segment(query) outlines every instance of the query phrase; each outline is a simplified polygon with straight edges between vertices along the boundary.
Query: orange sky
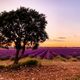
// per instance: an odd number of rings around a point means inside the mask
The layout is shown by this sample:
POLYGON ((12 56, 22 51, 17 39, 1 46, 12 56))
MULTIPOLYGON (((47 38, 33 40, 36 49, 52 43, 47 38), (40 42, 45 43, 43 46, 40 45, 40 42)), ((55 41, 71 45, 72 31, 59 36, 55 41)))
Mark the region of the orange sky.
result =
POLYGON ((55 41, 46 41, 40 44, 41 47, 80 47, 80 42, 68 41, 69 42, 65 41, 66 42, 60 41, 61 42, 57 41, 59 42, 55 41))

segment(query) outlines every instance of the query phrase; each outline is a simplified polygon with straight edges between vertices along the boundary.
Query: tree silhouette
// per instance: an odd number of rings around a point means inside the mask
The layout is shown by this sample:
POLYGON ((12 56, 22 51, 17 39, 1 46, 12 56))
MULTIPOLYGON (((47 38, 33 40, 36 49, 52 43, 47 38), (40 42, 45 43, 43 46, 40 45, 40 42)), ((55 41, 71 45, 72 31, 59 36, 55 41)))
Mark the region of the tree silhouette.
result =
POLYGON ((44 42, 48 37, 46 31, 45 32, 45 27, 47 23, 46 18, 45 20, 45 15, 43 14, 39 14, 39 12, 35 11, 35 10, 23 7, 21 7, 15 11, 13 10, 9 12, 3 11, 5 12, 0 13, 0 45, 7 44, 7 46, 9 46, 8 43, 10 43, 14 42, 16 50, 15 60, 14 63, 17 64, 19 59, 19 53, 22 48, 22 54, 24 54, 25 48, 25 47, 29 48, 28 47, 33 49, 37 49, 39 45, 40 42, 44 42))

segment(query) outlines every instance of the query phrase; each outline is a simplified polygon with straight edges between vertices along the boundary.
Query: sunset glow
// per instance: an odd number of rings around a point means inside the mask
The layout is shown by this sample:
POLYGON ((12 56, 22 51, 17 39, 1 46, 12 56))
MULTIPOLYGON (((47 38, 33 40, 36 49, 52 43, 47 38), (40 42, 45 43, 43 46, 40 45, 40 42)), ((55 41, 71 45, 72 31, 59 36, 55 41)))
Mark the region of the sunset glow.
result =
POLYGON ((80 47, 80 42, 57 42, 51 41, 47 41, 45 42, 40 44, 41 47, 80 47))

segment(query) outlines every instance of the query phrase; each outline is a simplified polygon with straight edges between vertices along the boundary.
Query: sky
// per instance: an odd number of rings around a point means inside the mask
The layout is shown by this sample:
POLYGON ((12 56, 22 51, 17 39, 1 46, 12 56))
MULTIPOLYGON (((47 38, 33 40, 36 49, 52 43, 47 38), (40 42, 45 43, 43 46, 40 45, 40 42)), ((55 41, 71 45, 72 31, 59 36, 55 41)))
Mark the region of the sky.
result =
POLYGON ((5 11, 3 10, 9 11, 13 9, 14 10, 15 10, 21 6, 28 8, 31 8, 37 10, 35 11, 39 11, 39 13, 42 13, 46 15, 46 19, 48 23, 46 27, 46 32, 48 33, 49 39, 45 42, 39 45, 44 46, 48 46, 52 47, 50 46, 66 47, 80 47, 80 0, 0 0, 0 12, 5 11))

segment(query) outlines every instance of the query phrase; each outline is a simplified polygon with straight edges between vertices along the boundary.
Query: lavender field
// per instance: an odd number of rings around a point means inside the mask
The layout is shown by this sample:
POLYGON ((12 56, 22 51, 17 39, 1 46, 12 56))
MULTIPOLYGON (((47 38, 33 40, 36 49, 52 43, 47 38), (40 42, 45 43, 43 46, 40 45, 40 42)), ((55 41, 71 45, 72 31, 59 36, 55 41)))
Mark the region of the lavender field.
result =
MULTIPOLYGON (((57 47, 59 48, 47 47, 41 47, 43 48, 39 48, 35 50, 27 49, 26 50, 24 54, 24 55, 20 56, 22 57, 27 57, 25 56, 34 57, 42 58, 43 60, 43 58, 48 59, 52 59, 57 56, 60 56, 65 58, 74 57, 79 57, 80 55, 80 48, 61 48, 57 47)), ((16 50, 11 48, 12 49, 4 49, 0 48, 0 59, 13 59, 15 56, 16 50)), ((20 50, 20 55, 19 56, 21 55, 21 51, 20 50)))

